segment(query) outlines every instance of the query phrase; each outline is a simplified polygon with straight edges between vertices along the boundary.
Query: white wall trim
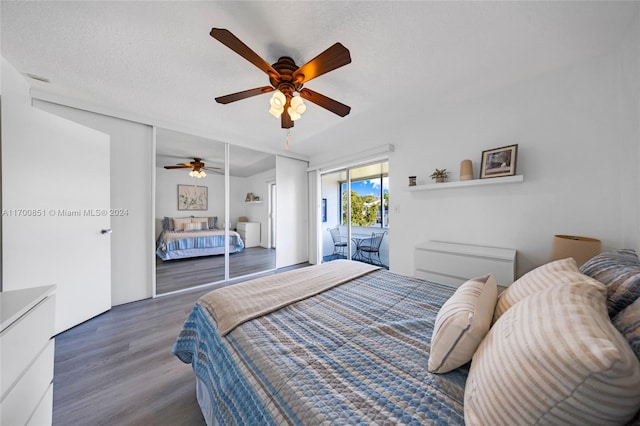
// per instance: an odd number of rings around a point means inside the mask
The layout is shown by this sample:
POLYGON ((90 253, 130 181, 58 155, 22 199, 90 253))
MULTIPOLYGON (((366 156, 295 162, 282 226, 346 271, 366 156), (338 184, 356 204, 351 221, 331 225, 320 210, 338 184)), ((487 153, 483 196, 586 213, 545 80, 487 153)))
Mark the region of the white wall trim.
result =
POLYGON ((346 168, 351 168, 380 161, 388 160, 390 153, 394 152, 395 147, 392 143, 379 146, 359 152, 348 155, 342 156, 338 159, 319 164, 312 164, 307 170, 307 172, 315 171, 319 171, 323 174, 332 172, 346 168))

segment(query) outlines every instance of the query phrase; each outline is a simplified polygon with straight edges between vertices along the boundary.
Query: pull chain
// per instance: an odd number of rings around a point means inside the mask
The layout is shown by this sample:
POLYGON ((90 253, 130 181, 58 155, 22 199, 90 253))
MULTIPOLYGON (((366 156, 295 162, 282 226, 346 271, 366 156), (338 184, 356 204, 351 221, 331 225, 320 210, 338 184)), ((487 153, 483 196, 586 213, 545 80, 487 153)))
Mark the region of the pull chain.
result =
POLYGON ((290 129, 287 129, 286 144, 286 150, 289 150, 289 142, 290 142, 292 137, 291 134, 290 129))

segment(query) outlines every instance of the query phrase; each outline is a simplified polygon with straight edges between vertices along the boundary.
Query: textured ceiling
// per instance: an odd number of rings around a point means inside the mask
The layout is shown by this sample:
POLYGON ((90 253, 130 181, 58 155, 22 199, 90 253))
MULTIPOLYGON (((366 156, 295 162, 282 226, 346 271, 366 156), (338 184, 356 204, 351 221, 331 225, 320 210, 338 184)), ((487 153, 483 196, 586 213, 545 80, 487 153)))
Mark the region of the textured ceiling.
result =
MULTIPOLYGON (((305 86, 353 107, 350 115, 343 119, 313 104, 292 130, 291 152, 309 157, 338 146, 310 144, 306 141, 332 127, 347 126, 353 117, 388 107, 388 115, 402 117, 398 99, 415 99, 425 108, 443 103, 451 97, 482 93, 600 53, 619 45, 638 12, 638 2, 233 2, 141 1, 123 2, 1 1, 1 52, 21 72, 43 76, 51 82, 29 81, 37 89, 85 103, 147 117, 150 122, 213 139, 275 152, 284 151, 286 132, 268 112, 269 95, 262 95, 223 106, 214 102, 215 97, 268 84, 268 78, 260 70, 209 36, 212 27, 228 29, 271 64, 285 54, 301 65, 337 41, 351 51, 352 63, 308 82, 305 86)), ((165 155, 178 155, 180 141, 158 144, 165 155)))

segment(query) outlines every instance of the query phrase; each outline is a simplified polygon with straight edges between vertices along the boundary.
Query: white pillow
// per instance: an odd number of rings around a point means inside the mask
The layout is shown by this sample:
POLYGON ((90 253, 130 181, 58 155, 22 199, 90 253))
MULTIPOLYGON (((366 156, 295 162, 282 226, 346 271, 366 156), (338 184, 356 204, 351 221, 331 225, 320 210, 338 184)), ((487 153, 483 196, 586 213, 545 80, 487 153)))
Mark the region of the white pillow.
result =
POLYGON ((174 223, 174 227, 175 231, 184 231, 186 226, 186 225, 191 223, 191 218, 174 218, 173 221, 174 223))
POLYGON ((202 223, 198 222, 199 223, 189 223, 185 224, 185 229, 183 230, 187 231, 202 230, 202 223))
POLYGON ((203 224, 197 229, 201 229, 205 230, 208 229, 208 218, 206 217, 193 217, 195 218, 191 218, 191 222, 194 223, 203 224))
POLYGON ((510 285, 506 290, 501 293, 496 306, 493 321, 494 322, 512 306, 519 301, 534 293, 555 286, 575 282, 582 282, 586 276, 581 274, 574 259, 568 258, 547 263, 527 273, 510 285))
POLYGON ((626 424, 640 408, 640 363, 624 338, 615 328, 609 318, 606 305, 606 288, 598 281, 585 277, 584 282, 557 286, 532 294, 510 308, 495 324, 481 343, 473 357, 465 388, 464 403, 465 424, 470 425, 493 425, 556 424, 597 425, 626 424))
POLYGON ((445 373, 461 366, 470 361, 479 344, 489 330, 497 298, 497 283, 491 274, 485 276, 472 279, 462 284, 450 298, 446 301, 437 314, 431 341, 431 349, 428 362, 428 370, 433 373, 445 373))

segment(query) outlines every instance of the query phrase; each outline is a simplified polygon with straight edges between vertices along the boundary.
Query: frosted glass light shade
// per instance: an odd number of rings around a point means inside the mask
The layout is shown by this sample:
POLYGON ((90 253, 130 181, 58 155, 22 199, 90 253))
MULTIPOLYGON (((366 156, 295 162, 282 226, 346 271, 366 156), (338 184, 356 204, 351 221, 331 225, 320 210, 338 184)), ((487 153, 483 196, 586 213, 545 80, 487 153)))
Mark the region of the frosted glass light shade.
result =
POLYGON ((272 106, 269 111, 274 117, 279 118, 282 114, 284 112, 284 108, 282 107, 272 106))
POLYGON ((272 107, 278 107, 283 108, 286 103, 286 98, 284 94, 278 90, 276 90, 272 96, 270 100, 270 103, 272 107))

